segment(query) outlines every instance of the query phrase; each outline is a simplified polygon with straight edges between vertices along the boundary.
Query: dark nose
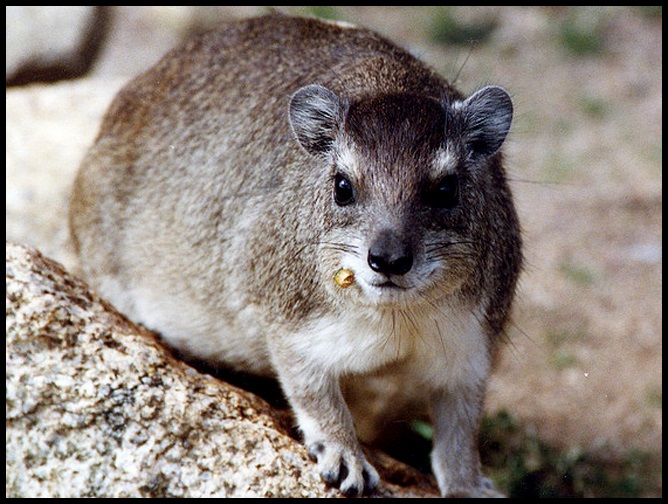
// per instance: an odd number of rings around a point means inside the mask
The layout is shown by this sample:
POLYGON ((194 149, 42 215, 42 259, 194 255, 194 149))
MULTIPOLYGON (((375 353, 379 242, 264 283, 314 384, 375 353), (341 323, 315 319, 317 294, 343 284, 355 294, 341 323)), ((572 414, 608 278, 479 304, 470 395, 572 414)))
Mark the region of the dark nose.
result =
POLYGON ((380 232, 372 243, 368 253, 368 263, 372 270, 388 275, 404 275, 412 268, 413 260, 413 255, 410 245, 396 233, 390 230, 380 232))

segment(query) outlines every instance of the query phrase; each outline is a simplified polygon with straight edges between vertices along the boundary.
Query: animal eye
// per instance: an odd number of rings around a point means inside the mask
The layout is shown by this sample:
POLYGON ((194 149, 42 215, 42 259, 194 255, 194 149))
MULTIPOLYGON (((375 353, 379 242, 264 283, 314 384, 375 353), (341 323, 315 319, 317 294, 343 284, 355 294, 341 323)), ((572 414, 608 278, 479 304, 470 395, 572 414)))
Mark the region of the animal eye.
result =
POLYGON ((352 183, 341 173, 337 173, 334 180, 334 199, 337 205, 344 206, 353 202, 355 194, 352 183))
POLYGON ((459 203, 459 179, 457 175, 451 174, 444 177, 428 192, 426 202, 430 207, 449 209, 453 208, 459 203))

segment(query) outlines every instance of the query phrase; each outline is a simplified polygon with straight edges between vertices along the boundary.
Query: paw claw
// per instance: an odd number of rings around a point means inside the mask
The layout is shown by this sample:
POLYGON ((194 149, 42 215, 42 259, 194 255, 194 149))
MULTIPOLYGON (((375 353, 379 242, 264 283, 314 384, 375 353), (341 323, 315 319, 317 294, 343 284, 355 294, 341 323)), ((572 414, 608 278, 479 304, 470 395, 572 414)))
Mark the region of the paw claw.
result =
POLYGON ((338 443, 315 442, 309 445, 308 452, 310 457, 317 459, 318 467, 322 479, 328 484, 338 487, 346 497, 356 497, 366 493, 371 493, 376 487, 380 479, 376 470, 367 462, 359 448, 347 448, 338 443))
POLYGON ((324 453, 325 448, 323 444, 321 443, 314 443, 310 445, 309 445, 307 449, 308 454, 309 458, 313 461, 317 461, 319 456, 323 453, 324 453))
POLYGON ((349 497, 358 497, 361 493, 359 489, 355 486, 352 486, 344 490, 342 488, 342 492, 344 496, 349 497))

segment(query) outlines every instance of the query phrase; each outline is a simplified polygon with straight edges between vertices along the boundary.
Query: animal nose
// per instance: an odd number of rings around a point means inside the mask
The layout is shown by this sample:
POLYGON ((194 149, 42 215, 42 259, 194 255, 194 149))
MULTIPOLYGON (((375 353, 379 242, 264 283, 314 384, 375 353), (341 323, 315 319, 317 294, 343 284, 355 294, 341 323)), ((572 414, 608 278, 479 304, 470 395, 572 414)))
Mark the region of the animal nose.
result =
POLYGON ((369 249, 367 262, 373 271, 388 275, 404 275, 412 268, 413 258, 411 247, 395 233, 391 231, 386 231, 379 234, 369 249))

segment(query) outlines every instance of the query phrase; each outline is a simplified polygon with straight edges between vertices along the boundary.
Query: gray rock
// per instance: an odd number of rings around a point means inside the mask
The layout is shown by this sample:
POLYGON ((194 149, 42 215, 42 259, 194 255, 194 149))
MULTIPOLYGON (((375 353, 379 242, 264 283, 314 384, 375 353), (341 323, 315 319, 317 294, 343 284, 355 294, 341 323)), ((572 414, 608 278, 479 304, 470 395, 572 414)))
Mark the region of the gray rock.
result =
MULTIPOLYGON (((328 497, 339 494, 324 485, 301 443, 290 437, 278 414, 262 399, 198 371, 172 356, 152 333, 132 323, 102 299, 90 292, 86 284, 32 248, 6 243, 6 496, 14 497, 328 497)), ((399 484, 382 483, 379 496, 435 496, 433 482, 380 453, 370 453, 383 476, 399 484)))
POLYGON ((116 496, 322 496, 336 494, 324 487, 301 446, 291 438, 273 421, 266 403, 227 384, 197 372, 171 357, 148 331, 135 326, 87 290, 86 285, 37 252, 19 246, 7 245, 7 494, 13 496, 33 497, 116 496))

